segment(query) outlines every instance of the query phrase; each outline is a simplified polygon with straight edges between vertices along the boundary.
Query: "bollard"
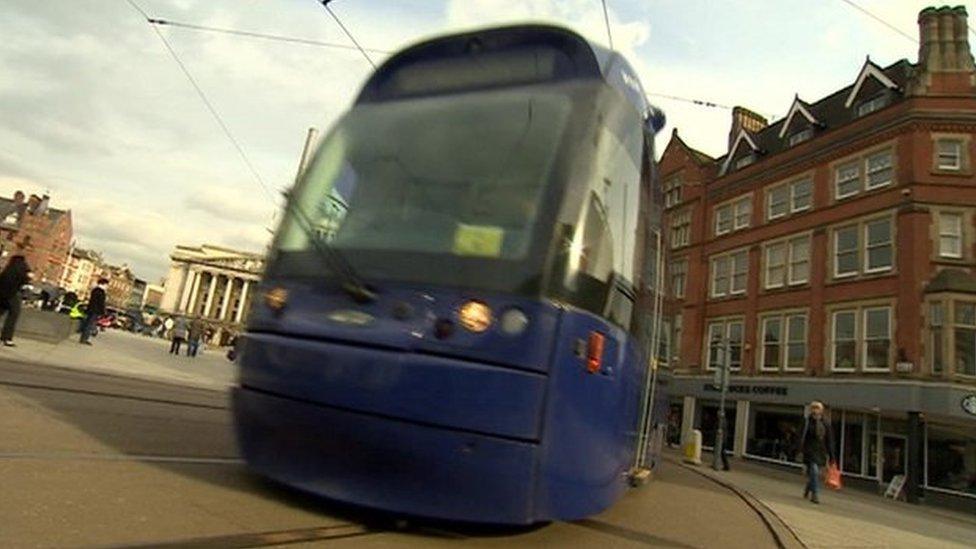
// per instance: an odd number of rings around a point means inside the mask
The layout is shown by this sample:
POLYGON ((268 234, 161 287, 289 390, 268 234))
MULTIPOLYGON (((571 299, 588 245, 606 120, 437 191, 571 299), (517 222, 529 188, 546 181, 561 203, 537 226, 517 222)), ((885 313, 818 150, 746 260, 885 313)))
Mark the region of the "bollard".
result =
POLYGON ((684 462, 697 465, 701 465, 702 439, 702 435, 700 430, 695 429, 688 433, 685 441, 684 452, 684 462))

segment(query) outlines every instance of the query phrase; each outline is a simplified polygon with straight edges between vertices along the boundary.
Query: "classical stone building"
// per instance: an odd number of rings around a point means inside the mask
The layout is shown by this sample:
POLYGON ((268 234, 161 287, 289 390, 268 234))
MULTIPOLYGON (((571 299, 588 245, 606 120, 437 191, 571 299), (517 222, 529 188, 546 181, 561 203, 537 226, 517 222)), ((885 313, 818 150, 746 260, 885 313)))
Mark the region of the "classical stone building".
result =
POLYGON ((165 314, 176 314, 202 318, 217 331, 217 338, 237 331, 242 324, 256 285, 259 281, 264 268, 264 259, 262 255, 210 245, 194 246, 179 245, 171 256, 171 266, 164 285, 164 293, 159 310, 165 314))
POLYGON ((6 264, 10 256, 23 252, 35 275, 35 283, 54 286, 60 282, 68 259, 73 232, 71 211, 50 208, 50 199, 47 195, 26 197, 23 192, 17 190, 12 199, 0 198, 0 267, 6 264))
POLYGON ((848 483, 884 487, 901 477, 908 500, 941 500, 976 510, 976 106, 976 71, 970 49, 966 9, 945 7, 919 13, 920 49, 917 62, 902 59, 883 68, 867 59, 849 85, 810 103, 796 96, 782 119, 771 123, 747 109, 735 108, 726 154, 716 159, 695 150, 674 134, 659 163, 667 211, 673 322, 673 418, 681 418, 682 434, 698 428, 710 447, 717 429, 718 396, 711 378, 717 362, 727 362, 733 371, 726 445, 745 458, 797 467, 794 445, 802 429, 803 404, 814 399, 827 401, 836 433, 835 450, 848 483))

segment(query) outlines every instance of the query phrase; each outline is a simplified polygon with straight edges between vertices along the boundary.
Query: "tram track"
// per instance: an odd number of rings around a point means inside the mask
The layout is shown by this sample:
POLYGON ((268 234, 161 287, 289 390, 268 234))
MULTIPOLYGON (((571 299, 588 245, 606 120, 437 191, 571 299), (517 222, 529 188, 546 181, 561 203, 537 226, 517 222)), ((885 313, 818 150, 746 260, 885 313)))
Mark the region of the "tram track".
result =
POLYGON ((350 523, 337 525, 251 533, 221 535, 128 545, 111 546, 111 549, 167 549, 171 548, 192 549, 237 549, 287 545, 301 543, 323 542, 334 540, 379 534, 388 531, 350 523))

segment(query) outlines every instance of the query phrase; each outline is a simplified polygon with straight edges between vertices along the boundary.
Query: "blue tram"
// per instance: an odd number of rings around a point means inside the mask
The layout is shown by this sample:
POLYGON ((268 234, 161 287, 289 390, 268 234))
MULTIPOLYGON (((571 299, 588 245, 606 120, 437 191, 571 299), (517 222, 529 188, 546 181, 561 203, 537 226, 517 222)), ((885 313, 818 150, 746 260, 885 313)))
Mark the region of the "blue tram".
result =
POLYGON ((324 139, 292 191, 238 355, 241 379, 233 394, 233 411, 242 456, 252 469, 282 483, 340 501, 408 514, 466 521, 518 524, 585 517, 610 506, 647 467, 663 391, 656 391, 652 372, 661 331, 660 191, 654 173, 653 138, 664 117, 649 104, 634 72, 619 54, 593 46, 569 30, 547 26, 515 26, 454 35, 423 42, 393 56, 371 75, 354 104, 324 139))

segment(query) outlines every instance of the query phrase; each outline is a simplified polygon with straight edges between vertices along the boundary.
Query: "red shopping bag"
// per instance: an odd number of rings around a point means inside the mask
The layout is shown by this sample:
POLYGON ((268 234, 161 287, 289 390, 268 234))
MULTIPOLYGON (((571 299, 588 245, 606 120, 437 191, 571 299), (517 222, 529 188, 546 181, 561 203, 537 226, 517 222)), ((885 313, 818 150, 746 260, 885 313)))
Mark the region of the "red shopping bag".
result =
POLYGON ((829 487, 835 490, 838 490, 842 488, 842 483, 841 472, 836 462, 831 461, 828 465, 826 475, 825 484, 829 487))

